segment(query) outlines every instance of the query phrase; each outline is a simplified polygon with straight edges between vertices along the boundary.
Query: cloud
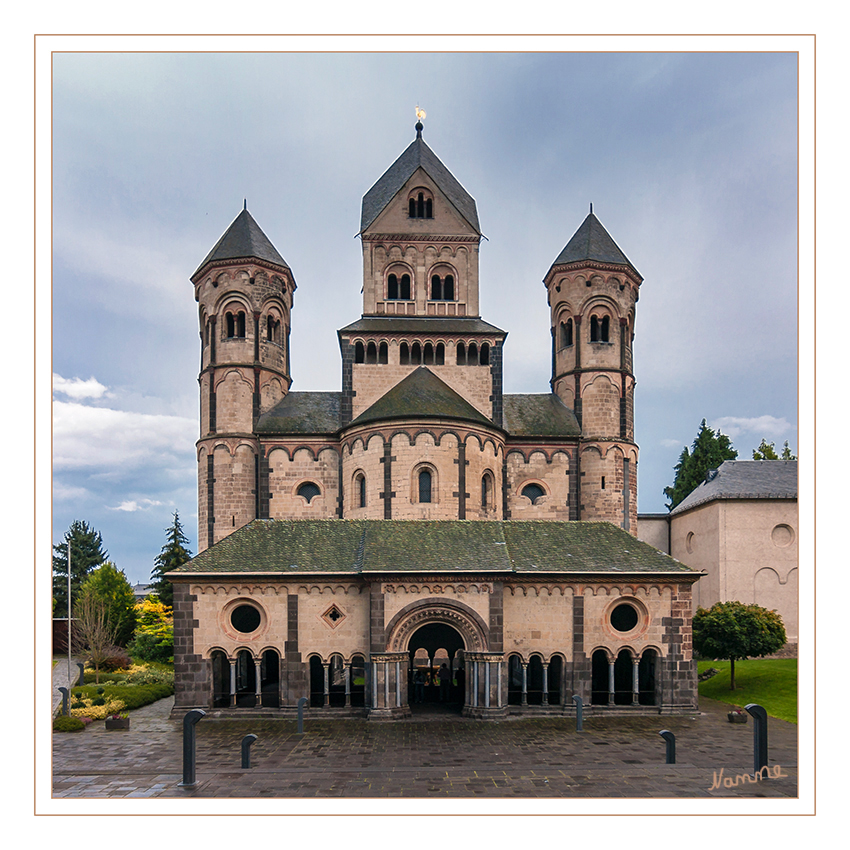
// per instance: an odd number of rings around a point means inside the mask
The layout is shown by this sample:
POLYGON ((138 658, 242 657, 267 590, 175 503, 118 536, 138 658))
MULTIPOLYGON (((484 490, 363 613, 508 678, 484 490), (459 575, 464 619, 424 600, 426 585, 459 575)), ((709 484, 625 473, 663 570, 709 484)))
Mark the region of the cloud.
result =
POLYGON ((134 500, 127 500, 115 507, 108 507, 109 510, 128 512, 134 512, 142 510, 147 510, 151 507, 160 506, 164 504, 162 501, 147 499, 142 499, 140 503, 134 500))
POLYGON ((747 434, 751 434, 761 438, 786 438, 792 432, 796 430, 795 426, 790 423, 785 419, 768 415, 754 417, 718 417, 707 424, 715 430, 719 430, 733 440, 747 434))
POLYGON ((676 448, 684 444, 679 440, 674 438, 665 438, 660 441, 661 445, 667 448, 676 448))
POLYGON ((186 463, 185 456, 189 456, 188 467, 193 461, 192 447, 196 438, 197 420, 177 416, 144 414, 113 409, 91 407, 74 402, 55 401, 53 406, 54 470, 100 470, 113 471, 118 469, 124 472, 152 466, 172 467, 186 463))
POLYGON ((98 382, 94 377, 84 380, 79 378, 67 379, 56 373, 53 373, 53 391, 62 394, 74 399, 109 397, 107 387, 98 382))

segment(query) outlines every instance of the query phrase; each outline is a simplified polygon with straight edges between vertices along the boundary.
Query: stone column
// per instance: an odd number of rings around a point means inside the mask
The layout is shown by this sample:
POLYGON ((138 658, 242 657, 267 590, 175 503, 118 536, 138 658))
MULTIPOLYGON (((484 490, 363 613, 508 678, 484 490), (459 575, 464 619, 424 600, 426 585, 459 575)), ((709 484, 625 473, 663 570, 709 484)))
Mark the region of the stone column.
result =
POLYGON ((609 663, 608 678, 608 705, 612 707, 615 703, 615 697, 614 684, 615 680, 614 671, 615 661, 609 658, 608 665, 609 663))
POLYGON ((261 657, 254 660, 255 666, 255 694, 256 706, 261 707, 262 705, 262 677, 261 673, 262 661, 261 657))
POLYGON ((522 685, 521 704, 524 708, 528 705, 527 700, 527 672, 528 662, 521 662, 522 666, 522 685))
POLYGON ((350 707, 351 703, 351 664, 344 666, 345 701, 345 707, 350 707))
POLYGON ((329 707, 329 662, 323 662, 323 685, 324 689, 323 700, 323 707, 329 707))
POLYGON ((231 707, 236 707, 236 659, 229 659, 230 667, 230 703, 231 707))
POLYGON ((639 705, 639 659, 633 657, 633 684, 632 705, 639 705))
POLYGON ((504 713, 505 707, 502 692, 501 668, 505 660, 503 653, 487 652, 466 652, 465 657, 467 668, 467 695, 463 711, 464 716, 479 717, 494 717, 504 713))
POLYGON ((405 676, 408 658, 407 653, 373 653, 371 657, 372 671, 372 690, 373 704, 370 708, 369 719, 388 719, 409 715, 410 709, 407 700, 407 689, 405 676))
POLYGON ((543 662, 542 666, 543 668, 543 684, 542 705, 547 706, 548 704, 548 662, 543 662))

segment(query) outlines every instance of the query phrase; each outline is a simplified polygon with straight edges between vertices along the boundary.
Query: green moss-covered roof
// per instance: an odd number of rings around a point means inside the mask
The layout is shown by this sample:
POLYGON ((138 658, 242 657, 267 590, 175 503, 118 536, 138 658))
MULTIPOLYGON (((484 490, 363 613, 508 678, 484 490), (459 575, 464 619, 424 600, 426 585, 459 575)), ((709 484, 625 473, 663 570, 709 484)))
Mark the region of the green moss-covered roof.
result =
POLYGON ((408 419, 457 419, 475 422, 492 426, 492 422, 426 367, 420 366, 408 375, 351 422, 351 427, 381 420, 408 419))
POLYGON ((340 404, 341 394, 337 392, 290 392, 273 408, 260 416, 255 429, 257 433, 266 434, 292 435, 333 434, 340 428, 340 404))
POLYGON ((305 520, 254 520, 172 572, 173 576, 199 574, 298 574, 303 573, 382 574, 386 573, 487 572, 508 574, 561 573, 673 573, 695 576, 695 571, 608 522, 497 521, 305 520))
POLYGON ((503 396, 504 426, 511 436, 522 437, 577 437, 581 435, 581 430, 574 412, 565 406, 556 394, 512 394, 503 396))

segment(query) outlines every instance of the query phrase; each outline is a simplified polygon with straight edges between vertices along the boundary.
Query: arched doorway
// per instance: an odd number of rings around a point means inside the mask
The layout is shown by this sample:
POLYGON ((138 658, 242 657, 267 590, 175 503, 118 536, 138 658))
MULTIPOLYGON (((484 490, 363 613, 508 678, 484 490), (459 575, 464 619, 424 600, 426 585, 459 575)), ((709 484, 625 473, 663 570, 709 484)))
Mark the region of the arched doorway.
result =
POLYGON ((408 643, 410 692, 408 703, 412 705, 422 704, 435 705, 458 709, 463 707, 465 700, 463 675, 458 673, 463 669, 459 665, 465 645, 462 637, 454 627, 445 623, 433 622, 421 626, 412 634, 408 643))

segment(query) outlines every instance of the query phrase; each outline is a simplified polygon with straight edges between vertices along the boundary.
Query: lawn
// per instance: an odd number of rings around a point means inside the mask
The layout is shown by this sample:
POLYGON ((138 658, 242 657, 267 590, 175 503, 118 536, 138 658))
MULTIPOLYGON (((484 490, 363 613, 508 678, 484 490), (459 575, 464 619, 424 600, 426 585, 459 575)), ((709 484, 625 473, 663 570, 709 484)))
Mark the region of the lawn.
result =
POLYGON ((731 665, 729 661, 698 661, 699 674, 711 667, 717 669, 720 673, 705 681, 701 681, 698 687, 700 696, 742 707, 750 703, 756 703, 762 706, 768 715, 797 724, 797 659, 749 659, 735 662, 736 690, 730 691, 730 671, 731 665))

